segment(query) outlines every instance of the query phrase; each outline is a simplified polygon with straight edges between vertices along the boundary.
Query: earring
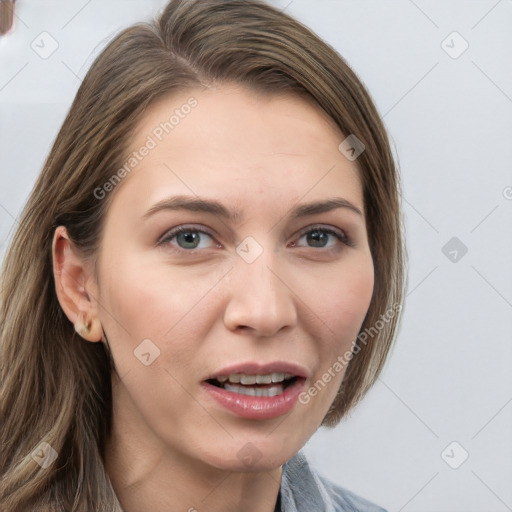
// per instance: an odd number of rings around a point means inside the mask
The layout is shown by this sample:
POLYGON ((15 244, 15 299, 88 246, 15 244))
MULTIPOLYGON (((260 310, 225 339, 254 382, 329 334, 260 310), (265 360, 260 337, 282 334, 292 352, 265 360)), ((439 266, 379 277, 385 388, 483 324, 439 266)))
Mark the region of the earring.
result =
POLYGON ((89 322, 85 322, 84 320, 84 316, 83 312, 79 312, 78 318, 74 326, 75 331, 81 336, 84 337, 89 334, 91 327, 89 322))

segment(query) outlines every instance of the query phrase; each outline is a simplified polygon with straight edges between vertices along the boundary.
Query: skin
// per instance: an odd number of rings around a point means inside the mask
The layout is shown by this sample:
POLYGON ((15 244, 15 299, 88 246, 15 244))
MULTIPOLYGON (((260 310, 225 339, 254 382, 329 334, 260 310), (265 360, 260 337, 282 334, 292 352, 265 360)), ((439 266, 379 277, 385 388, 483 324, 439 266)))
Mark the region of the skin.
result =
POLYGON ((83 318, 92 325, 84 340, 99 342, 105 329, 117 369, 112 376, 114 417, 113 431, 106 450, 106 468, 125 512, 183 510, 273 512, 285 462, 294 456, 319 427, 343 379, 344 368, 306 405, 297 402, 289 414, 266 420, 243 419, 217 404, 201 387, 202 380, 230 364, 251 361, 266 363, 277 360, 294 362, 307 370, 306 389, 320 379, 340 355, 351 349, 369 307, 374 285, 374 269, 367 238, 362 187, 357 167, 337 150, 344 136, 322 109, 295 95, 261 95, 235 85, 224 84, 215 88, 188 91, 162 99, 147 110, 131 142, 133 152, 142 146, 153 129, 193 95, 199 103, 116 187, 107 214, 95 279, 91 265, 79 257, 62 226, 56 230, 53 242, 54 271, 58 298, 71 323, 83 318), (243 217, 234 223, 211 213, 163 210, 143 220, 142 216, 157 202, 176 194, 219 200, 226 208, 242 210, 243 217), (345 207, 294 219, 288 214, 295 205, 341 196, 362 211, 362 216, 345 207), (214 235, 201 234, 198 249, 177 236, 158 246, 158 239, 179 224, 208 229, 214 235), (331 234, 320 238, 320 246, 301 230, 319 225, 346 233, 355 246, 350 247, 331 234), (149 339, 160 351, 160 355, 147 367, 133 353, 143 339, 149 339), (250 264, 235 249, 248 235, 254 238, 264 251, 250 264), (260 458, 249 467, 237 453, 250 442, 260 458))

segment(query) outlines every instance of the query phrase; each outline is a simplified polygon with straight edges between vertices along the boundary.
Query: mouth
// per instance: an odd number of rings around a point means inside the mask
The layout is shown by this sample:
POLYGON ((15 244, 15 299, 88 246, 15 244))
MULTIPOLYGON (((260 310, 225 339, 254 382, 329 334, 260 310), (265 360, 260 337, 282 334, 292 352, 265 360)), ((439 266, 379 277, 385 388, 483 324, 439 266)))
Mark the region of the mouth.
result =
POLYGON ((212 385, 230 392, 248 396, 263 397, 273 397, 281 395, 287 389, 295 384, 299 380, 303 378, 289 373, 276 373, 258 374, 234 373, 227 375, 220 375, 214 378, 208 379, 206 382, 212 385))
POLYGON ((310 374, 307 367, 281 360, 263 364, 255 362, 249 362, 230 365, 210 375, 203 381, 204 391, 219 405, 236 416, 253 420, 266 420, 275 418, 291 412, 297 403, 299 395, 305 387, 305 383, 310 374))

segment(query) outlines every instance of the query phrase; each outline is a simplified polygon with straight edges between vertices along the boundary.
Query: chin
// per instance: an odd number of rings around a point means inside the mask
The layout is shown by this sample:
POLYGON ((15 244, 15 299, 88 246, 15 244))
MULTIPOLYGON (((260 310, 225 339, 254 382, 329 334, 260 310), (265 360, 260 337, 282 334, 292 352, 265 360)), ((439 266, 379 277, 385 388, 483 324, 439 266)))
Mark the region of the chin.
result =
POLYGON ((223 470, 242 473, 259 472, 273 470, 281 466, 293 457, 300 449, 300 447, 289 447, 285 446, 276 439, 276 442, 269 442, 268 438, 261 441, 255 439, 252 441, 239 441, 235 443, 235 446, 227 447, 219 453, 205 455, 203 460, 212 466, 223 470))

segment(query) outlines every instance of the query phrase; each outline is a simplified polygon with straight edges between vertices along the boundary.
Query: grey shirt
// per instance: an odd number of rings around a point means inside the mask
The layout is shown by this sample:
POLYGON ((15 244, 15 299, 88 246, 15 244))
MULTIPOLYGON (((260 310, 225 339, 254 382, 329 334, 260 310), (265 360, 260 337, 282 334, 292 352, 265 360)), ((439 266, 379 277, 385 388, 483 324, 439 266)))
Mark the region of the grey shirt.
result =
POLYGON ((338 485, 316 472, 309 464, 301 450, 283 466, 281 485, 275 512, 387 512, 386 510, 338 485))

